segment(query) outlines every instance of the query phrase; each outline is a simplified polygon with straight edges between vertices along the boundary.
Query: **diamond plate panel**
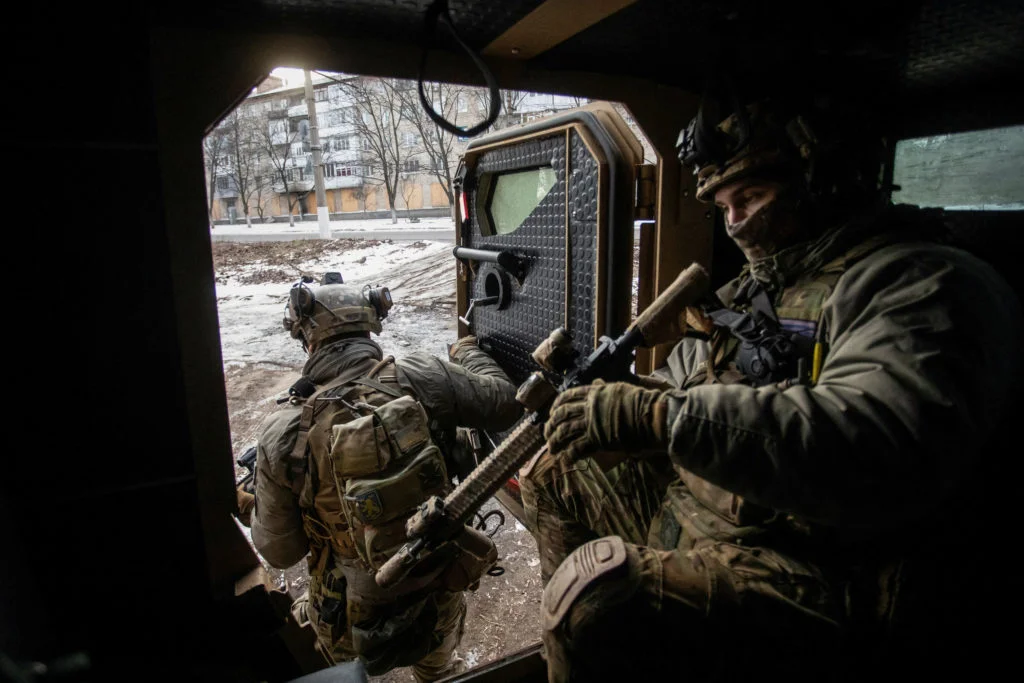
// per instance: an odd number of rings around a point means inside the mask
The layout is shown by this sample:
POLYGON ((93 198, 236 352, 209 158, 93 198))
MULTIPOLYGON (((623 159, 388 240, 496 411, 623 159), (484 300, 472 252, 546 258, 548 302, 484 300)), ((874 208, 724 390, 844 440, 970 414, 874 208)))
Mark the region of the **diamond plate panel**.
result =
MULTIPOLYGON (((572 332, 577 350, 585 355, 593 349, 598 243, 597 224, 597 165, 575 133, 571 133, 569 168, 566 167, 566 133, 561 132, 486 152, 479 159, 475 173, 511 171, 548 166, 556 171, 556 183, 544 199, 513 234, 486 236, 479 234, 476 201, 470 201, 471 233, 465 240, 465 246, 491 250, 510 250, 526 262, 526 275, 521 285, 513 277, 511 303, 503 311, 494 306, 473 308, 471 329, 518 384, 537 368, 531 357, 533 350, 555 328, 567 325, 572 332), (566 321, 566 197, 570 202, 568 247, 571 251, 571 288, 568 293, 569 317, 566 321)), ((484 283, 487 272, 496 268, 495 264, 479 264, 470 289, 470 299, 486 297, 484 283)))

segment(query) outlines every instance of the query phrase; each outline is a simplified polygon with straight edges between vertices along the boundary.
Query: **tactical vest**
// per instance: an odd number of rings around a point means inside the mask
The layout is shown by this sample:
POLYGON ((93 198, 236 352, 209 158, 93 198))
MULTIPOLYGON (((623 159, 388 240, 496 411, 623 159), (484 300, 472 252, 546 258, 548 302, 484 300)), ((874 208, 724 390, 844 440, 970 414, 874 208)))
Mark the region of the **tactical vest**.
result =
POLYGON ((302 509, 303 526, 312 547, 308 557, 310 606, 317 618, 312 619, 322 643, 336 643, 344 637, 352 607, 345 598, 354 592, 383 603, 424 588, 426 582, 413 582, 384 593, 374 583, 372 573, 405 543, 405 521, 430 495, 446 495, 450 485, 443 454, 432 439, 425 410, 417 400, 400 389, 393 357, 386 357, 359 379, 344 374, 324 386, 306 388, 296 443, 289 457, 289 472, 302 509))
POLYGON ((308 557, 310 617, 320 644, 335 661, 363 656, 369 668, 377 661, 391 662, 382 669, 413 664, 432 648, 433 616, 423 605, 427 596, 434 591, 460 591, 475 583, 497 560, 497 551, 489 538, 467 527, 462 535, 436 552, 438 564, 386 590, 375 585, 374 574, 406 541, 405 523, 419 505, 432 496, 445 496, 452 488, 443 453, 433 438, 425 409, 417 399, 401 390, 393 357, 388 356, 360 379, 344 374, 320 388, 307 383, 297 439, 288 461, 294 492, 298 494, 304 529, 311 545, 308 557))
MULTIPOLYGON (((789 365, 794 374, 778 382, 781 387, 794 383, 815 384, 827 351, 827 331, 823 326, 823 310, 839 279, 852 264, 893 240, 887 236, 867 240, 815 271, 805 274, 779 292, 772 303, 779 325, 789 333, 806 338, 810 342, 801 347, 805 354, 802 363, 789 365), (808 369, 803 378, 797 375, 797 366, 808 369)), ((715 485, 681 467, 675 467, 690 496, 684 491, 669 491, 669 506, 691 537, 709 537, 728 542, 760 536, 769 532, 769 527, 782 527, 788 532, 798 528, 802 533, 807 531, 801 522, 769 508, 750 502, 740 496, 715 485)), ((740 370, 735 360, 743 340, 734 335, 730 327, 719 325, 711 333, 711 348, 703 369, 693 373, 684 383, 684 388, 707 384, 752 383, 740 370)), ((723 302, 732 303, 740 284, 738 278, 723 287, 716 293, 723 302)), ((737 309, 741 313, 750 312, 751 304, 737 309)), ((672 546, 671 539, 662 539, 672 546)))

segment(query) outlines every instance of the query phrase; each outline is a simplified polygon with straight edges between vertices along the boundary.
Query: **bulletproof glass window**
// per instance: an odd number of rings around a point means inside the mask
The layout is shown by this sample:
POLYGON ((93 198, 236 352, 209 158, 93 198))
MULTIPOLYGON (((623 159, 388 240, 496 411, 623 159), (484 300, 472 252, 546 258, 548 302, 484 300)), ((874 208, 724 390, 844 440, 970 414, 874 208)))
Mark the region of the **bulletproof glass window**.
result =
POLYGON ((483 174, 480 179, 480 191, 476 199, 484 206, 478 206, 481 233, 485 235, 502 235, 514 233, 541 203, 556 184, 557 175, 553 167, 542 167, 533 169, 504 173, 483 174))
POLYGON ((1024 126, 1007 127, 903 140, 897 143, 893 171, 893 183, 901 188, 892 194, 895 203, 944 208, 950 210, 975 210, 980 211, 1009 210, 1018 211, 1024 209, 1024 176, 1019 172, 1024 159, 1024 126))

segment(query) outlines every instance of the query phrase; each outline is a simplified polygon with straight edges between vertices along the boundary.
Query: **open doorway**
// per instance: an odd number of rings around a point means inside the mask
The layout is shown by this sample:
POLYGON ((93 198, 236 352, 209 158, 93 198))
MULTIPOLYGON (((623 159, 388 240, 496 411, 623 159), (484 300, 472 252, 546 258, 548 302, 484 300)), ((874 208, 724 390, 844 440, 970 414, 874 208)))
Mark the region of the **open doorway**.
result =
MULTIPOLYGON (((275 69, 203 141, 222 354, 233 452, 237 458, 255 443, 262 423, 300 375, 307 357, 300 344, 283 329, 282 320, 290 286, 305 275, 318 282, 326 272, 340 272, 346 283, 390 287, 394 304, 377 340, 386 354, 401 358, 418 350, 442 357, 457 335, 453 212, 455 172, 469 139, 441 131, 422 114, 415 82, 312 70, 307 74, 299 69, 275 69), (329 217, 329 239, 321 239, 318 212, 324 206, 329 217), (218 211, 229 200, 236 208, 234 215, 218 211)), ((506 513, 506 523, 494 537, 504 575, 484 578, 479 590, 469 594, 466 632, 458 651, 470 666, 492 661, 536 642, 540 635, 539 599, 542 591, 536 545, 526 528, 506 513)), ((585 98, 519 91, 501 91, 502 112, 491 131, 526 124, 590 103, 585 98)), ((488 94, 485 89, 441 83, 424 84, 436 110, 458 126, 470 125, 486 117, 488 94)), ((309 579, 304 562, 281 572, 263 563, 271 577, 295 599, 305 591, 309 579)), ((654 161, 654 153, 625 108, 615 106, 645 145, 645 160, 654 161)), ((407 680, 407 672, 395 671, 376 680, 407 680)), ((494 500, 482 512, 500 508, 494 500)))

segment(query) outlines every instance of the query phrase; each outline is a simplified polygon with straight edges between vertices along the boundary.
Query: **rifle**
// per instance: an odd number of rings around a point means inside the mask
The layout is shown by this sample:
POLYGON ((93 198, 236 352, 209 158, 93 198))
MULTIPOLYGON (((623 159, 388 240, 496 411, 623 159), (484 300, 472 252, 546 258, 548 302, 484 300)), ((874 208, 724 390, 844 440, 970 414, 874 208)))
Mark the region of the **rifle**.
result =
POLYGON ((250 446, 236 461, 237 465, 247 470, 247 473, 243 479, 236 484, 236 488, 240 486, 248 493, 254 494, 254 479, 257 450, 256 446, 250 446))
POLYGON ((433 495, 406 522, 407 542, 376 572, 375 581, 382 588, 393 586, 436 549, 457 536, 470 517, 492 496, 508 477, 546 445, 543 432, 550 408, 558 394, 571 388, 588 384, 598 379, 617 381, 635 378, 630 369, 637 346, 650 347, 676 338, 684 331, 679 318, 685 307, 697 303, 709 289, 708 273, 695 262, 682 273, 617 339, 601 336, 598 346, 588 357, 577 363, 568 332, 563 328, 557 329, 535 349, 533 357, 545 370, 533 373, 520 387, 516 398, 529 410, 517 427, 443 500, 433 495))

